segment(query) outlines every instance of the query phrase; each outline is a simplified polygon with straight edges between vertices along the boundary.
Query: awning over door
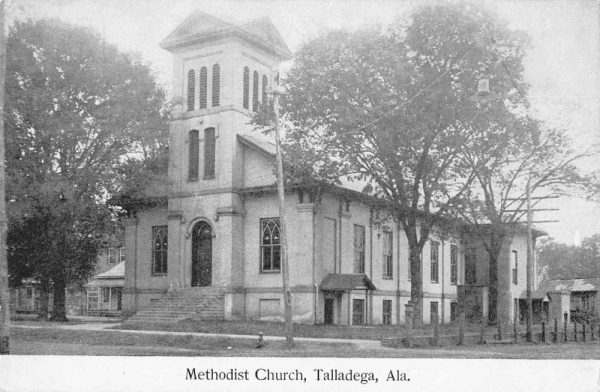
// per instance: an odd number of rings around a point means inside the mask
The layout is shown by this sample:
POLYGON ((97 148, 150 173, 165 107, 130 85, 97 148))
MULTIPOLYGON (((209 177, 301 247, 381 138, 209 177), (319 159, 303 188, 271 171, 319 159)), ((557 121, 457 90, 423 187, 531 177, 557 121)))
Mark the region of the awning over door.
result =
POLYGON ((376 290, 376 288, 372 282, 366 274, 339 274, 329 273, 323 280, 320 285, 320 289, 324 291, 336 291, 359 290, 376 290))
POLYGON ((83 286, 88 287, 123 287, 124 285, 124 279, 94 279, 83 286))
POLYGON ((103 273, 93 276, 90 281, 83 286, 90 287, 124 287, 124 262, 121 262, 109 270, 103 273))

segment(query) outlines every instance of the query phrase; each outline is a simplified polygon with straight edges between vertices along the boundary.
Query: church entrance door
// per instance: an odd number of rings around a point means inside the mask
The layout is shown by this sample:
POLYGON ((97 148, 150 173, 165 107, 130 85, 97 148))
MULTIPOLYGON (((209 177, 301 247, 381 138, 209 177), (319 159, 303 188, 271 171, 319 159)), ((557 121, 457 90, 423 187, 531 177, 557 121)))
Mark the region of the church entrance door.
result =
POLYGON ((209 224, 205 222, 199 222, 193 227, 192 238, 192 286, 211 286, 212 270, 212 230, 209 224))

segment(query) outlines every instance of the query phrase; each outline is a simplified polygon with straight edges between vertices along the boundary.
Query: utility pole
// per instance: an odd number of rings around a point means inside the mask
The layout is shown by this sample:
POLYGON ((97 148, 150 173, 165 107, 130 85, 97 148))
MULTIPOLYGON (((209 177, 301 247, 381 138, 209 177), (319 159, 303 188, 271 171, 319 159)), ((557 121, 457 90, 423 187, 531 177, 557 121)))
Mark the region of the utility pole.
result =
MULTIPOLYGON (((533 208, 532 204, 532 200, 541 201, 547 199, 555 199, 559 196, 551 196, 531 197, 531 173, 529 173, 527 179, 525 200, 526 212, 526 241, 527 249, 526 272, 526 303, 527 308, 526 315, 526 342, 532 342, 532 334, 533 312, 532 300, 533 280, 535 275, 534 270, 534 257, 535 255, 533 243, 533 223, 548 223, 559 222, 556 220, 543 220, 533 221, 533 215, 534 211, 557 211, 557 208, 533 208)), ((518 208, 513 210, 505 210, 504 212, 522 213, 524 211, 518 208)), ((507 198, 507 200, 518 201, 522 202, 523 198, 507 198)))
POLYGON ((5 198, 6 188, 5 163, 5 141, 4 118, 5 85, 6 71, 6 47, 5 26, 6 0, 0 2, 0 355, 4 355, 9 354, 10 311, 9 307, 10 301, 9 297, 7 251, 6 247, 7 227, 7 218, 5 198))
POLYGON ((281 140, 279 130, 279 97, 282 93, 279 84, 279 76, 278 73, 274 79, 274 86, 272 90, 274 113, 275 117, 274 122, 274 129, 276 144, 277 187, 278 191, 280 226, 280 248, 281 265, 283 284, 284 312, 285 333, 287 349, 292 349, 294 344, 293 339, 292 304, 292 299, 289 281, 289 273, 288 254, 286 224, 284 211, 285 207, 284 202, 284 181, 282 157, 281 144, 281 140))
POLYGON ((533 218, 533 213, 531 203, 531 173, 528 176, 526 187, 526 197, 527 219, 527 247, 526 280, 526 297, 527 305, 526 324, 527 322, 526 331, 526 342, 532 342, 532 315, 533 311, 532 302, 533 266, 533 258, 534 254, 533 249, 532 226, 533 218))

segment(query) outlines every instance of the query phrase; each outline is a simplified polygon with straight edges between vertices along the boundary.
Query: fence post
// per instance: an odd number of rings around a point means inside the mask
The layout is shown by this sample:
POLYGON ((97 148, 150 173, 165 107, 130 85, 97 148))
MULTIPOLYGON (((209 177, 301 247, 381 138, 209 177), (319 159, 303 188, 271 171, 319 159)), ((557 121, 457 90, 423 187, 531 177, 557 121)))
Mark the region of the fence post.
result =
POLYGON ((595 329, 595 322, 592 321, 590 330, 591 334, 591 340, 594 341, 595 339, 595 333, 594 335, 595 329))
POLYGON ((564 342, 567 342, 568 340, 568 323, 567 318, 568 320, 568 314, 565 312, 563 316, 564 316, 564 342))
POLYGON ((542 334, 541 339, 543 343, 546 343, 546 322, 544 321, 542 321, 542 334))
POLYGON ((514 317, 513 326, 514 337, 515 343, 518 342, 519 339, 518 334, 517 317, 514 317))
POLYGON ((582 324, 582 341, 585 342, 587 341, 586 331, 587 327, 587 322, 584 321, 582 324))
POLYGON ((458 341, 458 345, 463 345, 464 343, 464 338, 465 318, 465 314, 464 312, 460 312, 459 317, 459 326, 458 341))
POLYGON ((557 318, 554 318, 554 330, 553 343, 557 343, 558 341, 558 322, 557 318))
POLYGON ((497 337, 500 342, 502 339, 502 321, 499 317, 497 320, 497 322, 498 332, 497 337))
POLYGON ((479 344, 485 344, 485 332, 487 325, 487 320, 483 316, 481 320, 480 335, 479 344))
POLYGON ((433 329, 434 335, 433 342, 433 346, 438 347, 439 345, 439 324, 438 315, 437 313, 433 313, 432 324, 433 322, 434 331, 433 329))
POLYGON ((574 329, 574 341, 578 341, 578 335, 577 326, 577 322, 575 322, 573 323, 574 329))

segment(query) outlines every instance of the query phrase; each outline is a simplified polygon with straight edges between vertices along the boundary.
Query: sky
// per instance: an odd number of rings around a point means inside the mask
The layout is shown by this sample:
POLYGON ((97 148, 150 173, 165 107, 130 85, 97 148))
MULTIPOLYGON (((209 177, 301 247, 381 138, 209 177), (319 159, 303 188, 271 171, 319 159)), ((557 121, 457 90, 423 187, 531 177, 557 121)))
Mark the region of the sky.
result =
MULTIPOLYGON (((91 27, 122 50, 138 54, 150 65, 161 85, 170 90, 172 64, 170 54, 157 45, 193 11, 201 10, 229 22, 238 23, 264 16, 269 16, 292 51, 298 50, 302 44, 331 29, 356 29, 370 25, 391 23, 399 16, 405 15, 417 3, 406 1, 333 1, 267 0, 261 1, 239 0, 206 1, 202 0, 46 0, 42 2, 30 0, 11 0, 8 20, 49 17, 58 18, 66 22, 91 27)), ((534 115, 553 127, 564 128, 572 138, 576 149, 581 150, 600 141, 600 2, 594 0, 544 1, 478 1, 505 19, 511 28, 525 31, 530 35, 532 44, 525 60, 525 76, 531 87, 529 97, 534 115)), ((561 209, 555 212, 535 213, 538 220, 557 219, 559 223, 547 223, 538 225, 558 241, 577 245, 582 239, 600 231, 600 205, 577 198, 563 198, 547 201, 543 207, 561 209)), ((600 161, 588 160, 580 164, 584 171, 600 170, 600 161)))

